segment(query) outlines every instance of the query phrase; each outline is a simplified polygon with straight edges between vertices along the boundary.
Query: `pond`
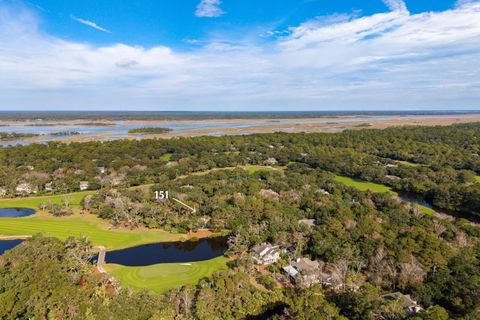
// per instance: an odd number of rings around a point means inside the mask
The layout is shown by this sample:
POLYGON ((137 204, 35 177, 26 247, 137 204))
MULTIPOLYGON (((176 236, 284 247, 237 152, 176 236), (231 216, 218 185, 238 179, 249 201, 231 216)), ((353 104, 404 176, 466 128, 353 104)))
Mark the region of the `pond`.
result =
POLYGON ((24 217, 32 215, 36 213, 36 210, 29 208, 0 208, 0 218, 13 217, 24 217))
POLYGON ((138 246, 120 250, 112 251, 106 253, 106 263, 112 263, 127 266, 145 266, 163 263, 183 263, 209 260, 223 255, 227 249, 227 237, 216 237, 214 238, 206 238, 194 241, 176 242, 167 242, 138 246))
POLYGON ((3 255, 4 252, 13 248, 23 242, 23 240, 0 240, 0 255, 3 255))

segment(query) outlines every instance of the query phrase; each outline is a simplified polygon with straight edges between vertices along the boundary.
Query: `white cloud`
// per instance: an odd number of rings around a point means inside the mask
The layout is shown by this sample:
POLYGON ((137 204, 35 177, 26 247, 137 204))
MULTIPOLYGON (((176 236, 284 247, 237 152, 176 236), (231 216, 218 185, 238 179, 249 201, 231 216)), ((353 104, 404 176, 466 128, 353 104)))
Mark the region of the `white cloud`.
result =
POLYGON ((221 2, 222 4, 221 0, 201 0, 196 9, 195 15, 198 17, 218 17, 224 14, 225 12, 220 8, 221 2))
POLYGON ((408 10, 406 4, 403 0, 382 0, 388 8, 392 11, 394 11, 408 13, 408 10))
POLYGON ((76 21, 80 23, 103 32, 110 33, 112 32, 98 25, 94 22, 80 18, 71 15, 71 18, 76 21))
POLYGON ((228 42, 201 41, 193 49, 183 52, 159 45, 151 48, 121 44, 106 46, 96 46, 64 40, 44 33, 39 28, 39 21, 33 13, 27 10, 13 10, 0 6, 0 108, 66 108, 83 110, 87 107, 154 109, 162 108, 235 110, 241 108, 256 110, 270 108, 275 109, 402 108, 477 108, 480 98, 480 4, 471 3, 448 11, 406 15, 401 10, 361 17, 351 16, 312 19, 290 29, 289 35, 277 37, 266 46, 232 39, 228 42))

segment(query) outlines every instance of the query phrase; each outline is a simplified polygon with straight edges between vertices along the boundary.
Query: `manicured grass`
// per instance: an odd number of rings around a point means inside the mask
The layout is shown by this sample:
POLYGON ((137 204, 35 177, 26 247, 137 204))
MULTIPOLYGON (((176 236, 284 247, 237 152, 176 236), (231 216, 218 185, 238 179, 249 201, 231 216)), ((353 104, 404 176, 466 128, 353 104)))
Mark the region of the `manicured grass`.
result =
POLYGON ((0 235, 8 236, 21 235, 33 235, 39 233, 43 233, 63 240, 70 236, 85 236, 91 241, 93 245, 102 245, 109 249, 117 249, 135 246, 143 244, 167 241, 175 241, 185 239, 184 235, 165 232, 167 231, 147 229, 149 230, 108 230, 109 226, 108 222, 90 214, 76 214, 72 216, 59 218, 40 213, 29 217, 19 218, 0 218, 0 235))
POLYGON ((369 182, 362 181, 343 176, 335 175, 335 180, 342 183, 355 188, 361 191, 365 191, 369 190, 375 192, 388 192, 397 195, 397 193, 393 191, 390 187, 380 184, 369 182))
POLYGON ((475 179, 477 183, 480 183, 480 176, 476 176, 475 179))
POLYGON ((424 214, 428 215, 432 215, 436 213, 435 210, 432 209, 422 205, 418 204, 417 205, 424 214))
POLYGON ((173 154, 171 153, 167 153, 160 157, 160 160, 165 161, 171 161, 173 154))
MULTIPOLYGON (((388 192, 395 196, 399 195, 389 187, 384 185, 375 183, 362 181, 343 176, 335 175, 335 180, 342 183, 355 188, 361 191, 365 191, 369 190, 375 192, 388 192)), ((414 204, 417 205, 422 212, 428 215, 432 215, 436 212, 434 210, 425 206, 418 204, 414 204)))
POLYGON ((226 264, 228 259, 224 257, 219 257, 214 259, 200 262, 159 264, 145 267, 129 267, 113 264, 105 264, 106 271, 113 275, 124 286, 130 287, 135 290, 140 290, 145 288, 158 293, 171 289, 185 285, 195 285, 203 278, 211 276, 214 271, 227 268, 226 264))
POLYGON ((427 165, 415 163, 407 161, 402 161, 398 160, 396 162, 407 166, 416 167, 421 166, 425 166, 427 165))
POLYGON ((43 196, 37 197, 16 198, 12 199, 8 199, 0 200, 0 208, 15 207, 21 207, 37 209, 40 203, 50 202, 60 204, 65 197, 69 199, 71 206, 75 207, 79 206, 83 198, 87 195, 94 194, 94 191, 82 191, 84 192, 79 192, 62 195, 43 196))
POLYGON ((272 171, 278 171, 283 172, 283 169, 281 168, 269 166, 253 165, 247 165, 240 167, 242 168, 248 172, 250 174, 252 174, 256 172, 265 170, 272 171))

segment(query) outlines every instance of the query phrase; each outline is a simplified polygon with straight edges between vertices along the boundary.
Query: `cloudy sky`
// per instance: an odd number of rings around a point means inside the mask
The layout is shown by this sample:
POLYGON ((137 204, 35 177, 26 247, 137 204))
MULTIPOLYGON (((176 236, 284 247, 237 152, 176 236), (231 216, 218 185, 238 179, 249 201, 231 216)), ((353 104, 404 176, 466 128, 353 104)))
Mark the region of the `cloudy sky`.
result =
POLYGON ((408 1, 394 0, 158 0, 116 1, 94 0, 71 1, 59 0, 0 0, 0 110, 214 110, 227 111, 250 110, 438 110, 453 109, 457 110, 480 109, 480 0, 463 0, 408 1))

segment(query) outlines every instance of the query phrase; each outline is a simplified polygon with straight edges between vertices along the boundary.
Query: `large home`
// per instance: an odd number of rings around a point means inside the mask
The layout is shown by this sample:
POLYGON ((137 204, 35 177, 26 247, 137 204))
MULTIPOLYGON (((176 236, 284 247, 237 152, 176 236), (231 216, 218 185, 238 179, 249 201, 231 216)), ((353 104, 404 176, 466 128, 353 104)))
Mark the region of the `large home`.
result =
POLYGON ((325 263, 322 261, 313 261, 307 258, 300 258, 281 269, 285 270, 284 271, 297 286, 302 287, 309 287, 315 284, 321 284, 326 287, 330 287, 334 285, 334 282, 332 274, 322 271, 323 267, 325 263))
POLYGON ((282 268, 290 277, 295 284, 299 286, 305 287, 309 287, 317 283, 321 283, 320 270, 320 263, 316 261, 313 261, 307 258, 300 258, 286 266, 282 268))
POLYGON ((254 261, 259 264, 265 265, 269 265, 277 262, 280 258, 280 253, 279 246, 271 245, 273 244, 263 243, 252 248, 252 253, 251 255, 254 261))
POLYGON ((22 182, 16 186, 16 194, 19 195, 25 195, 38 192, 37 191, 37 188, 26 182, 22 182))
POLYGON ((89 182, 87 181, 80 181, 79 186, 80 190, 83 191, 88 189, 89 187, 89 182))
POLYGON ((0 197, 5 197, 7 194, 7 190, 5 188, 1 187, 0 188, 0 197))
POLYGON ((393 301, 399 304, 408 315, 411 316, 418 313, 424 309, 416 302, 416 301, 412 299, 410 295, 405 295, 400 292, 396 292, 392 293, 386 294, 380 297, 383 302, 392 301, 393 301))

